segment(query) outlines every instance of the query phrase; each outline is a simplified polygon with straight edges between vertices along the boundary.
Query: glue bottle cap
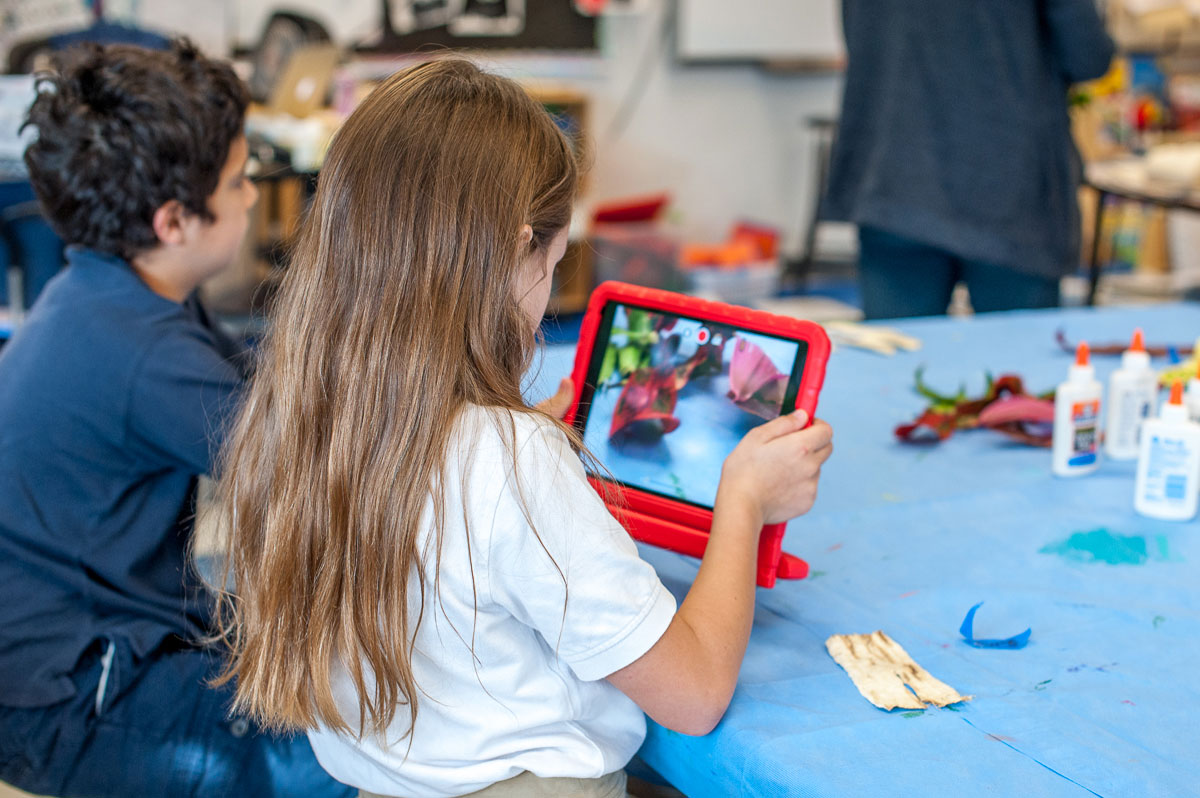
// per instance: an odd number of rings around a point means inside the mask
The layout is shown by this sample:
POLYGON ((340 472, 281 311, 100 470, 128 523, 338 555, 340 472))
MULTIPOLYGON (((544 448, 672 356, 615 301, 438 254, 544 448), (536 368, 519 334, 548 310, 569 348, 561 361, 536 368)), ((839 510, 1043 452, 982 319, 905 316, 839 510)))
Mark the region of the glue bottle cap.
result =
POLYGON ((1138 327, 1133 334, 1130 346, 1122 355, 1122 368, 1144 371, 1150 369, 1150 358, 1145 349, 1143 331, 1138 327))
POLYGON ((1188 412, 1183 403, 1183 381, 1178 379, 1173 381, 1168 402, 1161 406, 1159 416, 1161 420, 1171 423, 1179 423, 1188 421, 1188 412))
POLYGON ((1092 382, 1095 378, 1095 373, 1089 359, 1089 349, 1086 342, 1079 342, 1077 349, 1075 363, 1070 367, 1069 372, 1068 379, 1073 382, 1092 382))

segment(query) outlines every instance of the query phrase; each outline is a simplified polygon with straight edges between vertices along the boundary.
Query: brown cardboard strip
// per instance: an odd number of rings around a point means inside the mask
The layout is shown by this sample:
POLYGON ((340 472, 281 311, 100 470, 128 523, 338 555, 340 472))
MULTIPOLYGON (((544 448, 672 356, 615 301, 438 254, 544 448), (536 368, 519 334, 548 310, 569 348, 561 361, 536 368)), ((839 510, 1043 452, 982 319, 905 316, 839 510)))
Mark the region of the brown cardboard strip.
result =
POLYGON ((971 699, 931 675, 913 660, 902 647, 881 630, 870 634, 833 635, 826 640, 826 648, 833 659, 846 671, 861 694, 877 707, 886 710, 898 708, 925 709, 928 702, 941 707, 971 699))

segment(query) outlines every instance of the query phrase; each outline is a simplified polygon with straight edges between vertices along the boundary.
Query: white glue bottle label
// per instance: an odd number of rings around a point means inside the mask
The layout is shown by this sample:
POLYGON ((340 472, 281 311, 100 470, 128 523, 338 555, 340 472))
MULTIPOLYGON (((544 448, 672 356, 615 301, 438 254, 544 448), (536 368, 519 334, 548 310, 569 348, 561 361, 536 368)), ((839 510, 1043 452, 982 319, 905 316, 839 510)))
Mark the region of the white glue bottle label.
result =
POLYGON ((1094 369, 1090 364, 1088 344, 1081 342, 1077 348, 1076 363, 1071 366, 1067 381, 1058 386, 1055 396, 1055 410, 1052 446, 1052 472, 1059 476, 1078 476, 1094 472, 1099 466, 1098 429, 1101 408, 1102 386, 1095 378, 1094 369))
POLYGON ((1117 460, 1131 460, 1137 458, 1139 453, 1139 435, 1143 422, 1153 415, 1158 394, 1158 378, 1151 365, 1150 358, 1144 347, 1142 330, 1138 329, 1134 333, 1130 347, 1122 355, 1121 365, 1110 377, 1108 390, 1104 445, 1106 455, 1117 460))
POLYGON ((1183 383, 1177 380, 1172 387, 1170 401, 1163 406, 1159 418, 1149 420, 1144 424, 1137 470, 1134 504, 1137 512, 1145 516, 1166 520, 1189 520, 1195 517, 1200 499, 1200 424, 1187 420, 1187 411, 1183 404, 1183 383))

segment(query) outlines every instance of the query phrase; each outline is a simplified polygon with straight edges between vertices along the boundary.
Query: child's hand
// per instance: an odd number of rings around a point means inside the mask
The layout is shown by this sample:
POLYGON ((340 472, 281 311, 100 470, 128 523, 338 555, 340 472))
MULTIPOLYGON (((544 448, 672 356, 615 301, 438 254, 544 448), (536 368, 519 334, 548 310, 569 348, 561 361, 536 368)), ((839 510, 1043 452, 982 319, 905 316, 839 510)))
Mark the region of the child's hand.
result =
POLYGON ((718 490, 717 502, 737 511, 751 513, 751 518, 756 520, 755 532, 761 524, 783 522, 808 512, 815 501, 821 467, 832 453, 832 429, 825 421, 817 420, 805 430, 808 415, 802 410, 778 418, 750 430, 725 461, 718 490))
POLYGON ((558 389, 554 395, 536 404, 534 408, 557 419, 562 419, 571 406, 574 396, 573 381, 568 377, 561 380, 558 389))
POLYGON ((832 453, 832 429, 821 420, 804 430, 808 415, 802 411, 772 420, 750 431, 725 460, 716 502, 712 532, 694 583, 661 639, 639 659, 607 677, 609 681, 640 706, 653 720, 673 730, 692 735, 705 735, 715 727, 726 710, 736 685, 753 619, 758 536, 763 523, 782 522, 808 511, 814 503, 821 466, 832 453))

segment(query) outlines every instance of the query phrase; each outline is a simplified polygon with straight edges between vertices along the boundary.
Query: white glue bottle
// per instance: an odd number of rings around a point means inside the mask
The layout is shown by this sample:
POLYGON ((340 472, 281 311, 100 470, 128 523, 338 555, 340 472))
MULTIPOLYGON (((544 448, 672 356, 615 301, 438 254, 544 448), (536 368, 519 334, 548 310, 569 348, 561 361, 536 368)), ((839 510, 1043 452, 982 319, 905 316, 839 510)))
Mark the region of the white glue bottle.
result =
POLYGON ((1159 418, 1147 420, 1143 426, 1140 456, 1138 462, 1134 503, 1136 511, 1145 516, 1166 520, 1189 520, 1195 516, 1200 499, 1200 424, 1188 420, 1187 411, 1183 404, 1183 385, 1180 380, 1173 383, 1169 402, 1162 407, 1159 418))
POLYGON ((1187 407, 1189 418, 1191 421, 1200 423, 1200 348, 1196 349, 1197 373, 1188 381, 1185 398, 1185 406, 1187 407))
POLYGON ((1098 434, 1102 387, 1095 377, 1094 369, 1089 362, 1089 350, 1086 343, 1082 342, 1077 347, 1076 362, 1070 368, 1067 380, 1056 389, 1052 455, 1052 472, 1058 476, 1078 476, 1094 472, 1099 467, 1098 434))
POLYGON ((1116 460, 1131 460, 1137 458, 1139 453, 1138 437, 1143 421, 1153 415, 1158 395, 1158 376, 1151 366, 1150 357, 1145 350, 1142 330, 1136 329, 1130 347, 1122 354, 1121 365, 1110 377, 1108 388, 1104 445, 1106 456, 1116 460))

